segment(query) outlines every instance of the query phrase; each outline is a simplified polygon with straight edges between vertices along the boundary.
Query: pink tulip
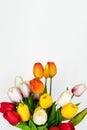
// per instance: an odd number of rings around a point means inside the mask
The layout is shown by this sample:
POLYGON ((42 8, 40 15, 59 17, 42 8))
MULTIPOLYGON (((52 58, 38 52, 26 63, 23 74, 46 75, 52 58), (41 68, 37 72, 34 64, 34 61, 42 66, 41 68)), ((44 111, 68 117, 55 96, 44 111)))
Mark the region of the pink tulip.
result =
POLYGON ((80 96, 86 91, 87 87, 85 84, 78 84, 74 86, 71 90, 73 94, 74 95, 78 97, 80 96))
POLYGON ((19 88, 15 87, 10 87, 12 88, 9 88, 8 92, 8 96, 11 101, 14 102, 18 103, 18 102, 22 101, 23 98, 21 92, 19 88))
POLYGON ((22 96, 26 98, 29 97, 31 94, 31 90, 28 85, 28 83, 27 85, 24 81, 24 83, 20 84, 19 89, 20 87, 21 93, 24 95, 22 96))

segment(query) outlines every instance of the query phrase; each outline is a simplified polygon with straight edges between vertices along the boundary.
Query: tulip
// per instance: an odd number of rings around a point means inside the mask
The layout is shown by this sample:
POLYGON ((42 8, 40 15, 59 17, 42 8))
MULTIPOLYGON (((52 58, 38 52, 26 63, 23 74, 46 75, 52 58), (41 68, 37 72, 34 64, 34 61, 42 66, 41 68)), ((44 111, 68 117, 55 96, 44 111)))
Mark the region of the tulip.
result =
POLYGON ((18 87, 19 87, 22 82, 23 84, 23 78, 20 76, 16 76, 15 79, 15 86, 18 87))
POLYGON ((66 122, 64 123, 60 123, 58 126, 59 130, 75 130, 75 128, 72 122, 66 122))
POLYGON ((61 105, 59 106, 64 106, 66 104, 70 103, 72 95, 72 93, 68 90, 67 90, 63 92, 59 97, 57 101, 57 104, 61 105))
POLYGON ((57 73, 57 69, 56 66, 54 62, 47 62, 47 63, 44 70, 45 84, 45 89, 47 93, 47 79, 49 76, 50 80, 50 92, 49 92, 51 96, 52 86, 52 76, 53 78, 56 74, 57 73))
POLYGON ((9 99, 13 102, 17 102, 15 103, 21 102, 23 98, 21 92, 19 88, 15 87, 11 87, 10 89, 9 87, 8 94, 9 99))
POLYGON ((72 103, 69 103, 65 105, 61 108, 61 113, 64 118, 69 119, 73 117, 74 117, 78 110, 78 106, 76 106, 76 105, 72 103))
POLYGON ((36 109, 33 115, 33 120, 36 125, 44 125, 46 123, 47 119, 47 114, 44 109, 38 109, 37 111, 36 109))
POLYGON ((47 63, 44 70, 44 77, 46 78, 50 77, 51 78, 56 75, 57 71, 57 70, 56 66, 54 62, 47 62, 47 63))
POLYGON ((44 94, 40 96, 40 106, 43 108, 47 108, 51 107, 52 103, 52 98, 49 94, 45 93, 44 94))
POLYGON ((4 112, 9 110, 10 111, 14 111, 16 107, 13 103, 7 102, 1 102, 0 105, 0 112, 4 113, 4 112))
POLYGON ((61 130, 56 126, 52 126, 47 130, 61 130))
POLYGON ((37 101, 39 100, 40 95, 38 94, 34 94, 33 97, 34 100, 37 101))
POLYGON ((28 85, 24 82, 22 84, 21 83, 19 87, 24 98, 25 97, 26 98, 30 96, 31 92, 31 90, 28 85))
POLYGON ((25 104, 19 103, 17 110, 17 111, 20 116, 22 121, 24 122, 29 120, 30 116, 30 112, 28 106, 25 104))
POLYGON ((85 84, 77 84, 77 85, 73 87, 71 91, 72 91, 73 95, 77 96, 78 98, 80 96, 86 91, 87 87, 85 84))
POLYGON ((30 87, 33 93, 34 92, 36 94, 40 94, 44 92, 44 87, 45 89, 43 82, 40 80, 36 78, 35 78, 31 80, 30 81, 30 87))
POLYGON ((37 62, 39 63, 35 63, 33 67, 33 73, 36 78, 42 78, 43 76, 44 69, 41 63, 37 62))
POLYGON ((21 119, 18 113, 14 111, 6 111, 3 115, 3 116, 9 123, 13 125, 17 125, 21 120, 21 119))

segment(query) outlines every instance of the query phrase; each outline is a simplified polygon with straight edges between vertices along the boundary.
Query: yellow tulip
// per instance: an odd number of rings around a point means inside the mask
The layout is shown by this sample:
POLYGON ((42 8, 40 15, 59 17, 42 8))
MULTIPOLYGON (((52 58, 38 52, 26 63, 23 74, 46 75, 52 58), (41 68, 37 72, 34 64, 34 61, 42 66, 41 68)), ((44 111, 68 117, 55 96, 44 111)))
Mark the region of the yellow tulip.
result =
POLYGON ((72 103, 69 103, 65 105, 61 108, 61 113, 64 118, 69 119, 73 117, 74 117, 78 110, 78 106, 72 103))
POLYGON ((52 98, 49 94, 45 93, 44 94, 40 96, 40 106, 43 108, 49 108, 52 104, 52 98))
POLYGON ((23 122, 28 121, 30 117, 30 112, 28 106, 25 104, 19 103, 17 110, 17 112, 20 116, 23 122))

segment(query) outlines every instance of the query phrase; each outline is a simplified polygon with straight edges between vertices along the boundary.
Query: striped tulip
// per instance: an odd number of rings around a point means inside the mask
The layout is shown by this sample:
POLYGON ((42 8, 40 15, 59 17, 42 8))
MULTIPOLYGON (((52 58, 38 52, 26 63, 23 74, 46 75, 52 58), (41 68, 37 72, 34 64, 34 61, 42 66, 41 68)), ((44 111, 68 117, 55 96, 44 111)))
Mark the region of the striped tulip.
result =
POLYGON ((86 91, 87 87, 85 84, 77 84, 77 85, 73 87, 71 91, 72 91, 73 95, 77 96, 78 98, 80 96, 86 91))

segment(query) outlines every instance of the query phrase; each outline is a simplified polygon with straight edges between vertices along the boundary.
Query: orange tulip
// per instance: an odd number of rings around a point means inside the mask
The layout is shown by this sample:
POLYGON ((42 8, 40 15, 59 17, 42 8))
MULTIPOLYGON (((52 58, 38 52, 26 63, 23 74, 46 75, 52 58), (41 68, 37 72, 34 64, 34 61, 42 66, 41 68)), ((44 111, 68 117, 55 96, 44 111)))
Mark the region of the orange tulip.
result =
POLYGON ((56 66, 54 62, 47 62, 47 63, 44 70, 44 77, 46 78, 50 77, 51 78, 56 75, 57 71, 57 70, 56 66))
POLYGON ((30 81, 30 87, 32 91, 36 94, 40 94, 44 92, 44 88, 45 88, 43 83, 40 79, 36 78, 35 78, 31 80, 30 81))
POLYGON ((44 69, 41 63, 37 62, 39 63, 35 63, 33 67, 33 73, 36 78, 42 78, 43 76, 44 69))

